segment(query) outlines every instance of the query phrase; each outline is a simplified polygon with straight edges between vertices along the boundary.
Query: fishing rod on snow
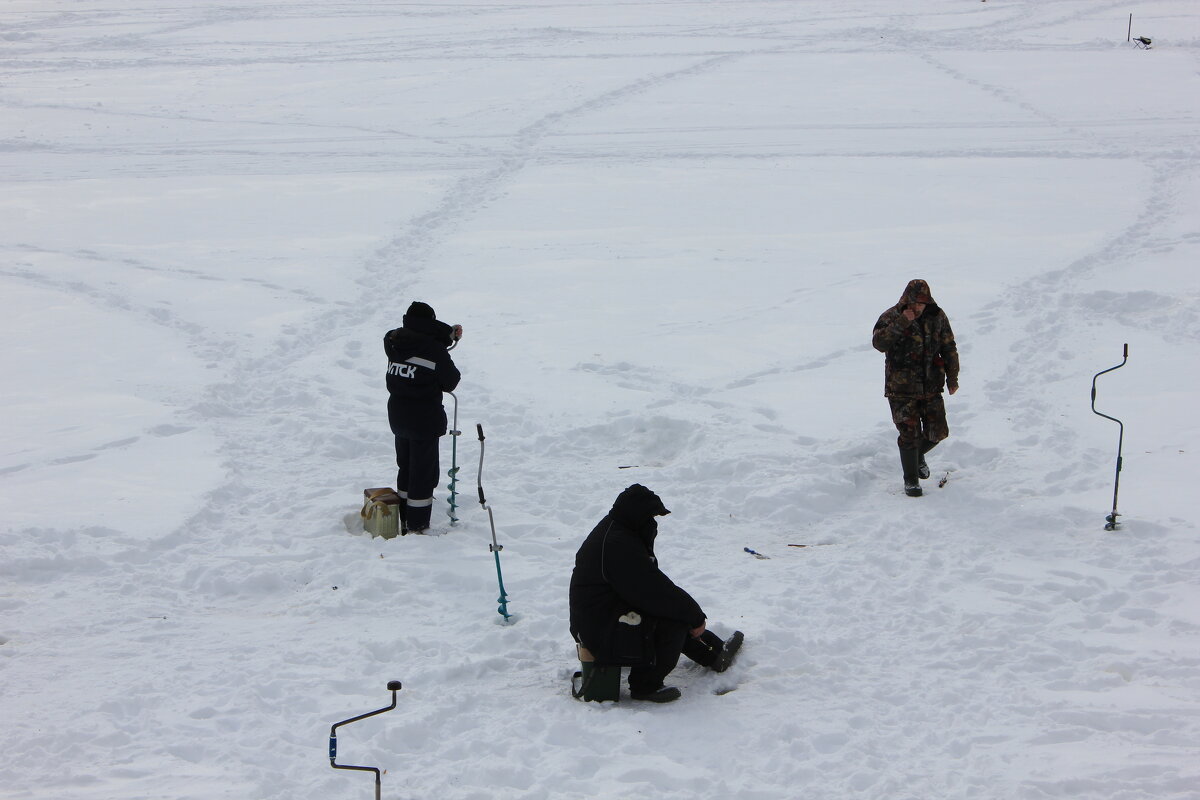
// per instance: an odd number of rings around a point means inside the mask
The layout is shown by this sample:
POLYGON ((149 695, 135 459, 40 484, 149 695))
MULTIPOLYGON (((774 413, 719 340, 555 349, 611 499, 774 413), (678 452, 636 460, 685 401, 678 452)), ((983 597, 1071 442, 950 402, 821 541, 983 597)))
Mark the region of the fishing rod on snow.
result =
POLYGON ((1106 518, 1105 531, 1117 531, 1120 526, 1117 507, 1120 475, 1123 463, 1122 451, 1124 426, 1121 420, 1096 410, 1095 403, 1097 394, 1096 383, 1099 376, 1123 367, 1128 359, 1128 344, 1124 343, 1123 359, 1120 364, 1096 373, 1093 378, 1091 392, 1091 406, 1093 413, 1115 422, 1119 425, 1119 437, 1115 473, 1112 511, 1106 518))
POLYGON ((503 582, 499 553, 503 548, 497 541, 492 510, 487 503, 482 485, 482 469, 484 457, 484 443, 485 437, 482 429, 482 425, 477 423, 477 430, 480 447, 480 455, 477 482, 479 502, 488 514, 491 531, 492 541, 489 547, 494 556, 500 594, 498 598, 499 606, 497 610, 504 618, 506 622, 510 621, 511 616, 507 608, 507 596, 503 582))
POLYGON ((451 437, 452 447, 452 465, 447 474, 450 479, 448 486, 448 496, 447 501, 449 507, 447 513, 452 527, 456 525, 458 519, 456 515, 456 477, 459 470, 456 458, 456 448, 457 438, 462 433, 457 429, 458 411, 458 401, 454 392, 446 392, 453 400, 453 419, 451 427, 448 432, 451 437))
POLYGON ((336 763, 337 753, 337 746, 336 731, 341 726, 392 710, 397 706, 397 692, 402 689, 401 681, 389 681, 386 688, 392 692, 392 700, 389 706, 350 718, 334 724, 331 728, 329 742, 329 756, 331 768, 339 769, 374 772, 375 776, 375 800, 381 800, 381 770, 377 767, 344 765, 336 763))

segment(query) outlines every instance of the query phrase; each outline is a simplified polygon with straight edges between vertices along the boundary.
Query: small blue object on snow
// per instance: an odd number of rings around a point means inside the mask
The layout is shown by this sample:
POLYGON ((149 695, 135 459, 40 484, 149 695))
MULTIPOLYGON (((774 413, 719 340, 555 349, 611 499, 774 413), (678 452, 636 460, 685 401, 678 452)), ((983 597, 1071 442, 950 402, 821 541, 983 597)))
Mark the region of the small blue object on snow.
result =
POLYGON ((754 556, 759 559, 769 559, 769 556, 764 555, 748 547, 744 547, 744 551, 754 556))

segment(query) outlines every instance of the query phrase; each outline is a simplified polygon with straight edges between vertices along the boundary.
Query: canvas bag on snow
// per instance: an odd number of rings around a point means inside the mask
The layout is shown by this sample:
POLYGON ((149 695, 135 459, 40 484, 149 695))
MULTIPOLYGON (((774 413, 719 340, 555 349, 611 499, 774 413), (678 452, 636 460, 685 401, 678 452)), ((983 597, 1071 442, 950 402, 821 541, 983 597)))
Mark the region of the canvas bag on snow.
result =
POLYGON ((400 532, 399 510, 402 500, 393 488, 387 487, 364 489, 364 503, 360 514, 363 520, 363 529, 374 537, 389 539, 396 537, 400 532))

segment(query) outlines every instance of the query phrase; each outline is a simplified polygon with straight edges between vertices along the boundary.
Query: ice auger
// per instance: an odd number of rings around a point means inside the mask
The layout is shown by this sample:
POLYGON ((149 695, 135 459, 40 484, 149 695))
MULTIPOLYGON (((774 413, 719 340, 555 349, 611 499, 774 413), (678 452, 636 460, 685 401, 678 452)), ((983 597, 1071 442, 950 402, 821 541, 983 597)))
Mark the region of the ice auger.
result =
POLYGON ((447 513, 452 527, 457 523, 458 519, 456 515, 456 478, 459 468, 457 464, 456 448, 457 438, 462 433, 457 429, 458 403, 456 395, 452 392, 446 392, 453 400, 453 419, 451 427, 448 432, 451 438, 452 448, 452 464, 447 474, 450 479, 448 486, 448 509, 447 513))
POLYGON ((343 765, 336 763, 337 753, 337 743, 336 732, 338 727, 389 711, 395 708, 397 704, 397 692, 402 688, 400 680, 389 681, 386 688, 392 692, 392 700, 389 706, 350 718, 334 724, 331 728, 329 742, 329 757, 331 767, 337 769, 368 771, 375 773, 375 800, 381 800, 381 770, 377 767, 343 765))
POLYGON ((1096 387, 1096 381, 1099 376, 1120 368, 1126 364, 1128 357, 1128 343, 1124 344, 1122 363, 1097 373, 1093 378, 1091 392, 1091 406, 1093 413, 1115 422, 1119 425, 1119 437, 1115 473, 1112 511, 1106 518, 1105 531, 1114 531, 1119 529, 1117 503, 1118 497, 1120 475, 1123 461, 1122 455, 1124 426, 1121 420, 1096 410, 1095 404, 1097 392, 1096 387))
POLYGON ((487 503, 482 485, 482 471, 485 439, 481 424, 477 424, 477 430, 480 447, 480 453, 478 477, 477 481, 479 502, 488 513, 491 530, 492 541, 489 547, 494 556, 499 588, 498 607, 497 611, 504 617, 505 622, 510 622, 512 617, 507 608, 507 596, 503 582, 499 553, 503 548, 497 541, 493 516, 491 507, 487 503))

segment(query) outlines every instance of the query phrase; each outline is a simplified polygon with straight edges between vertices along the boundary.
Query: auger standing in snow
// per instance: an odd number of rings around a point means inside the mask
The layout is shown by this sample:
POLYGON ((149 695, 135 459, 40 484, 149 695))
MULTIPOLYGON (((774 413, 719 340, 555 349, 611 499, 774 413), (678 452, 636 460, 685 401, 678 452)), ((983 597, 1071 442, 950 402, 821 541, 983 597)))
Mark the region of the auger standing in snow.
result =
POLYGON ((482 474, 485 438, 481 424, 477 423, 477 432, 480 445, 480 453, 477 480, 478 497, 481 506, 488 514, 492 540, 489 549, 493 552, 499 588, 498 606, 497 610, 506 623, 511 621, 513 616, 508 610, 508 597, 504 585, 499 554, 503 547, 499 545, 497 540, 492 510, 486 499, 482 484, 482 474))
POLYGON ((1124 343, 1122 362, 1115 366, 1096 373, 1093 378, 1091 392, 1091 407, 1094 414, 1119 424, 1119 436, 1115 472, 1112 512, 1106 517, 1105 531, 1114 531, 1120 528, 1118 508, 1118 498, 1120 475, 1123 464, 1123 458, 1122 454, 1124 426, 1121 420, 1098 411, 1095 406, 1097 394, 1096 381, 1100 376, 1124 367, 1128 360, 1128 344, 1124 343))
POLYGON ((432 307, 420 301, 411 304, 404 316, 402 327, 389 331, 384 338, 384 348, 389 361, 386 380, 389 393, 388 412, 390 426, 395 439, 397 470, 397 493, 401 499, 399 514, 402 533, 423 533, 429 530, 434 490, 440 481, 439 440, 447 431, 447 419, 442 394, 456 389, 461 376, 448 352, 463 336, 462 325, 449 325, 438 320, 432 307))
POLYGON ((446 472, 450 480, 447 486, 448 494, 447 498, 448 508, 447 513, 451 527, 455 526, 458 520, 456 515, 457 501, 457 494, 456 487, 459 468, 457 464, 457 439, 461 434, 457 427, 458 421, 458 403, 457 396, 452 392, 445 392, 453 399, 453 408, 452 423, 449 430, 451 438, 451 468, 446 472))
POLYGON ((594 656, 596 665, 630 666, 628 681, 632 699, 661 703, 679 699, 680 690, 663 684, 682 654, 701 665, 722 673, 731 665, 744 637, 739 630, 724 641, 706 627, 706 614, 690 594, 675 584, 659 567, 653 550, 658 529, 656 517, 670 514, 656 494, 643 485, 633 484, 620 493, 608 514, 596 526, 578 549, 569 589, 571 636, 594 656))
POLYGON ((959 359, 954 335, 946 314, 933 300, 926 280, 914 279, 908 283, 899 302, 881 314, 873 329, 872 347, 885 354, 885 395, 889 402, 892 418, 899 432, 897 440, 903 472, 905 493, 912 498, 923 494, 919 481, 931 475, 924 455, 949 435, 942 392, 944 386, 952 396, 958 391, 959 359))

